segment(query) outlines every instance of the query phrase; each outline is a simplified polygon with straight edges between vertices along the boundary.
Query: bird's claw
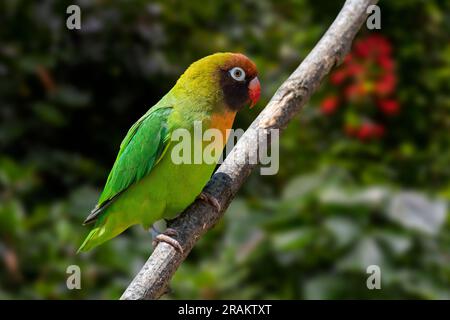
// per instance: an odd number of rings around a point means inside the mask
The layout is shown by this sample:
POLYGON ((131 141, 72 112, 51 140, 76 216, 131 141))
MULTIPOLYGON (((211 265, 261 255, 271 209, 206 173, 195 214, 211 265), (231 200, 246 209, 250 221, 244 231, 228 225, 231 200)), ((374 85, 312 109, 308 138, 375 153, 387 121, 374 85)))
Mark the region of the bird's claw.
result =
POLYGON ((170 245, 176 250, 182 254, 183 253, 183 249, 179 242, 173 238, 171 237, 175 237, 179 234, 178 233, 175 229, 169 228, 167 228, 165 232, 157 235, 154 239, 152 243, 153 247, 156 248, 157 244, 160 242, 165 242, 170 245))
POLYGON ((219 213, 221 210, 221 206, 218 200, 213 196, 206 192, 202 191, 200 195, 196 198, 202 200, 213 206, 219 213))

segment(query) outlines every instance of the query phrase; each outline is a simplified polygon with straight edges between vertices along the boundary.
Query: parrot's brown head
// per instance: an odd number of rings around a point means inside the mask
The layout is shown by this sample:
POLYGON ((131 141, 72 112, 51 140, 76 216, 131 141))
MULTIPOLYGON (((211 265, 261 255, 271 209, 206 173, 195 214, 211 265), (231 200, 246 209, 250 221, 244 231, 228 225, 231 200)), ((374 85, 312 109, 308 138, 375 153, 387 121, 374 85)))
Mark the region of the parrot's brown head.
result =
POLYGON ((197 95, 200 100, 203 96, 206 99, 212 98, 221 105, 225 105, 228 110, 236 112, 248 105, 252 107, 256 104, 260 96, 260 84, 257 75, 258 74, 256 66, 249 58, 242 54, 238 53, 217 53, 201 59, 193 63, 179 80, 179 84, 183 85, 185 90, 197 95))

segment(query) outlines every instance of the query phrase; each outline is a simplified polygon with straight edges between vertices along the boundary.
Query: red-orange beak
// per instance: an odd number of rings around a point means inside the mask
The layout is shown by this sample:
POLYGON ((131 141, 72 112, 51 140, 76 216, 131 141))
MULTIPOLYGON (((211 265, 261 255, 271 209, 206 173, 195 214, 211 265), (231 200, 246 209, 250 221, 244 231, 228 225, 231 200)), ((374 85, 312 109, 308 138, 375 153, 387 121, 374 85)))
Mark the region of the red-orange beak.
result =
POLYGON ((251 101, 250 109, 251 108, 259 101, 261 89, 260 87, 260 83, 257 77, 254 77, 249 83, 248 87, 249 93, 249 97, 251 101))

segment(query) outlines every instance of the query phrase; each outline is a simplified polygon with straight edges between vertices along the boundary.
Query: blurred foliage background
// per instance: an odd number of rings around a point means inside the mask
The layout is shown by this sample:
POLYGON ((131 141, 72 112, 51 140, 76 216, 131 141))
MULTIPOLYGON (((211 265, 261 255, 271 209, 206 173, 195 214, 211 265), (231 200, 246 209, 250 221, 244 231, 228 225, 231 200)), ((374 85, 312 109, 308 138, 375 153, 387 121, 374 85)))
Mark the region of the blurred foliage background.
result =
MULTIPOLYGON (((348 298, 450 298, 450 224, 447 211, 450 194, 449 88, 450 84, 450 2, 431 0, 380 1, 383 29, 374 32, 363 27, 349 57, 322 86, 312 100, 281 136, 280 171, 274 176, 252 175, 220 224, 200 241, 172 281, 172 291, 166 298, 222 299, 227 298, 325 299, 348 298), (382 290, 368 290, 366 267, 372 264, 381 266, 382 290)), ((74 254, 88 230, 80 224, 95 203, 121 142, 129 127, 172 86, 185 68, 196 59, 218 51, 240 51, 252 57, 259 67, 263 91, 258 108, 240 113, 235 127, 246 128, 284 80, 305 57, 335 18, 343 1, 311 0, 255 1, 143 1, 59 1, 3 0, 0 4, 0 228, 0 298, 117 299, 151 252, 151 234, 137 226, 88 254, 74 254), (66 289, 66 267, 75 264, 82 268, 82 290, 66 289), (66 7, 77 3, 82 10, 81 30, 66 29, 66 7)))

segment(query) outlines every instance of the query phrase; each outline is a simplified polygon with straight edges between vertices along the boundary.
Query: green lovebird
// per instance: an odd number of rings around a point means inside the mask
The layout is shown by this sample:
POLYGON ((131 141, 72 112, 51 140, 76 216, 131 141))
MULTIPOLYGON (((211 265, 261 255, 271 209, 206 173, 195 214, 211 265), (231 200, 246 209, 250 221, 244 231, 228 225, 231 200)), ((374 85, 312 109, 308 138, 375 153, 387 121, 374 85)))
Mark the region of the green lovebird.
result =
MULTIPOLYGON (((199 197, 219 209, 217 200, 202 191, 212 174, 220 155, 218 153, 216 163, 195 163, 180 163, 172 159, 172 152, 177 143, 171 139, 173 133, 180 129, 186 130, 194 136, 194 122, 201 122, 203 130, 213 128, 219 130, 223 138, 216 141, 221 152, 226 144, 236 113, 247 105, 251 107, 258 101, 260 94, 260 87, 255 64, 246 56, 236 53, 216 53, 194 62, 178 80, 174 87, 156 104, 149 109, 129 130, 121 145, 115 162, 96 206, 85 220, 84 224, 96 223, 82 244, 78 251, 86 251, 118 235, 131 226, 139 223, 148 230, 156 221, 163 219, 173 219, 199 197)), ((180 245, 167 232, 156 237, 160 241, 165 241, 182 250, 180 245)), ((205 147, 204 140, 200 144, 200 153, 205 147)), ((199 152, 193 147, 191 153, 199 152)))

